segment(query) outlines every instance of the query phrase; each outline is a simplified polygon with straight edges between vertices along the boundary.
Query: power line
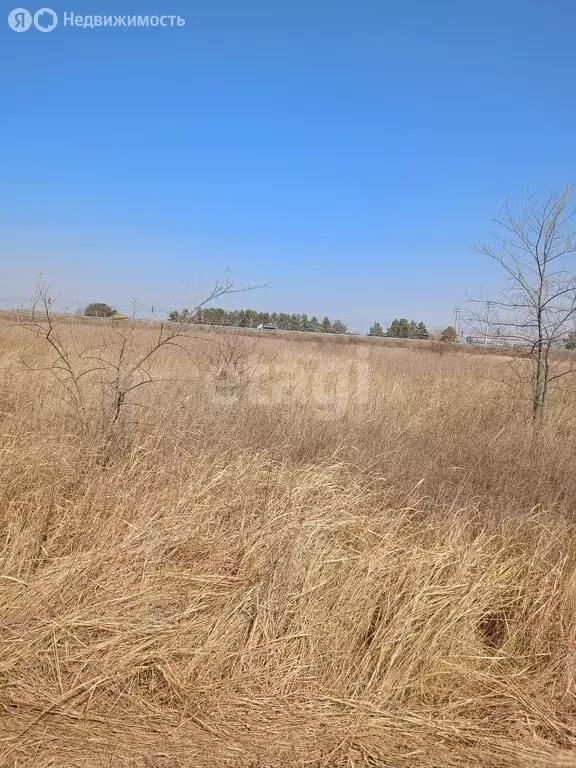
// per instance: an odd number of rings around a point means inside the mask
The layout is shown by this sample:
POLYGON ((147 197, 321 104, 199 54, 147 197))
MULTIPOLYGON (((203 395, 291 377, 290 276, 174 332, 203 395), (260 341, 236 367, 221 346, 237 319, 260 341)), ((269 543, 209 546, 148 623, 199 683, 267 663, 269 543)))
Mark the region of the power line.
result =
POLYGON ((488 346, 488 338, 490 319, 490 310, 492 303, 489 299, 486 302, 485 332, 484 347, 488 346))
POLYGON ((460 307, 455 305, 454 310, 454 325, 456 338, 458 338, 459 326, 459 321, 460 307))

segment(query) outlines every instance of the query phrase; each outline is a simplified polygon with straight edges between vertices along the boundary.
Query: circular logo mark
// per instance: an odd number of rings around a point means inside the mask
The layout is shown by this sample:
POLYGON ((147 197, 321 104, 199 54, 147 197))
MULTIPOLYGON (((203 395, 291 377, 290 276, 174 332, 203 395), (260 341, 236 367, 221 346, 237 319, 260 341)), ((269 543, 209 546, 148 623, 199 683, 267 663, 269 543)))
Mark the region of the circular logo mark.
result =
POLYGON ((8 24, 11 29, 16 32, 24 32, 29 30, 32 24, 32 14, 27 9, 21 8, 15 8, 8 15, 8 24))
POLYGON ((58 23, 58 18, 56 12, 50 8, 42 8, 35 13, 34 18, 34 24, 37 30, 44 32, 50 32, 54 30, 58 23))

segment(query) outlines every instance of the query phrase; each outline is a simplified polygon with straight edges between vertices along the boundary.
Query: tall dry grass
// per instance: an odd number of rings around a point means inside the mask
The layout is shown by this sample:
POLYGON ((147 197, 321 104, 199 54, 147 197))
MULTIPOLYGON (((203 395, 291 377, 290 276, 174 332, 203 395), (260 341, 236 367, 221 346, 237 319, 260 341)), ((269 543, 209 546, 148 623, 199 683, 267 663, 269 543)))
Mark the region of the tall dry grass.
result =
MULTIPOLYGON (((540 440, 532 441, 529 406, 506 383, 510 376, 507 359, 389 347, 372 340, 354 344, 296 336, 198 332, 157 356, 152 384, 133 391, 111 436, 105 427, 109 393, 100 373, 84 379, 91 428, 81 428, 53 374, 49 349, 33 335, 6 323, 0 326, 0 633, 0 765, 38 768, 109 767, 160 768, 224 766, 242 768, 319 767, 576 766, 576 546, 574 518, 576 444, 574 390, 568 376, 554 398, 540 440)), ((116 342, 108 324, 65 322, 60 334, 79 353, 88 348, 110 351, 116 342)), ((133 348, 146 348, 155 329, 134 325, 133 348)))

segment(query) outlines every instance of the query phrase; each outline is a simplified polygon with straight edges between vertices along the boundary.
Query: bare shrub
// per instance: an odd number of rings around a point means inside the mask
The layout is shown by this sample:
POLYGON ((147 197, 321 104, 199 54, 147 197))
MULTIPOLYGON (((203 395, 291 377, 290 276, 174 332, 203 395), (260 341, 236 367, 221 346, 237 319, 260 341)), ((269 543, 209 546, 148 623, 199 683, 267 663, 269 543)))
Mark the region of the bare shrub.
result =
MULTIPOLYGON (((28 364, 29 367, 48 372, 58 384, 58 391, 81 431, 85 433, 102 433, 107 441, 113 438, 133 394, 142 387, 161 382, 154 368, 161 354, 169 348, 190 354, 182 342, 190 333, 190 326, 183 320, 177 323, 156 323, 151 334, 140 324, 117 320, 109 320, 93 344, 83 345, 74 325, 64 320, 65 335, 60 331, 61 321, 53 311, 55 300, 48 285, 39 278, 31 311, 20 316, 18 323, 44 341, 51 354, 46 364, 40 368, 28 364), (97 398, 94 402, 94 382, 97 382, 97 398)), ((217 282, 209 293, 193 307, 193 313, 216 298, 253 288, 237 289, 228 277, 224 282, 217 282)))
POLYGON ((202 350, 202 355, 212 377, 218 394, 237 398, 245 396, 250 386, 265 377, 265 369, 272 361, 274 357, 262 355, 259 351, 263 337, 247 333, 238 328, 223 329, 214 327, 202 350))

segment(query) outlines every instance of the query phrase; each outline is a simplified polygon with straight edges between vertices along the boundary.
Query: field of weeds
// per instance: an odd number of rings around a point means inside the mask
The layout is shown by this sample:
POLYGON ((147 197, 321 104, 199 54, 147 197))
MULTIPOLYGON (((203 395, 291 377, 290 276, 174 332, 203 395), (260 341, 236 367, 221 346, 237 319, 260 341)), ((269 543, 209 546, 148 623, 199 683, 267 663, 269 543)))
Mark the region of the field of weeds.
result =
POLYGON ((438 347, 400 348, 381 342, 195 329, 138 363, 157 342, 158 326, 63 320, 49 338, 5 319, 0 326, 0 765, 12 768, 400 768, 576 766, 576 472, 576 380, 562 378, 538 440, 533 439, 529 403, 517 381, 523 370, 504 357, 438 353, 438 347))

